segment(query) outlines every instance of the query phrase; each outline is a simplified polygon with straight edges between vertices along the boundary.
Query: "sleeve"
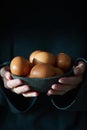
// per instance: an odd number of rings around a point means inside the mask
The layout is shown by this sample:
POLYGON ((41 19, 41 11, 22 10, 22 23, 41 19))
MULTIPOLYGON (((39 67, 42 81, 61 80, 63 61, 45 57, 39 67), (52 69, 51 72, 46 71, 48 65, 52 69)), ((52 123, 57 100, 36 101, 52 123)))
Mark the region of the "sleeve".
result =
MULTIPOLYGON (((54 95, 50 96, 51 101, 54 107, 61 110, 73 110, 78 111, 78 110, 82 111, 83 110, 87 110, 87 102, 85 101, 87 97, 86 94, 87 96, 87 66, 86 67, 86 71, 85 71, 82 83, 78 85, 78 87, 72 90, 71 90, 62 96, 58 95, 56 96, 54 95)), ((86 64, 87 65, 87 60, 83 59, 84 58, 80 58, 77 60, 81 60, 85 62, 86 64)))
MULTIPOLYGON (((0 106, 2 106, 6 108, 11 111, 11 112, 16 113, 24 112, 32 108, 35 103, 37 99, 37 97, 32 97, 26 98, 21 95, 22 94, 19 95, 12 92, 4 87, 4 85, 1 75, 0 77, 0 98, 1 96, 0 101, 0 106)), ((2 64, 0 64, 0 68, 5 67, 3 66, 9 65, 9 62, 5 62, 2 64)))

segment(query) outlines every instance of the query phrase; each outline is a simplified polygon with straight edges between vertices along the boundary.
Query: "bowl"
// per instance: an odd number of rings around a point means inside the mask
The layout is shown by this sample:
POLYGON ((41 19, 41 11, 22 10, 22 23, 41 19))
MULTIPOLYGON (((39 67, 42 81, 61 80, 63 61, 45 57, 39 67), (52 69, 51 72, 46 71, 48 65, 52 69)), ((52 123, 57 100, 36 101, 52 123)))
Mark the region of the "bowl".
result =
POLYGON ((56 76, 45 78, 33 78, 25 77, 17 76, 12 74, 12 76, 14 79, 17 78, 22 80, 26 83, 24 84, 27 84, 32 87, 30 88, 33 90, 35 90, 39 92, 46 92, 50 89, 52 84, 58 83, 58 79, 62 77, 75 75, 73 73, 73 66, 76 66, 79 61, 82 61, 87 63, 87 60, 86 62, 83 58, 79 58, 77 59, 76 59, 71 69, 68 73, 64 73, 66 74, 60 76, 56 76))

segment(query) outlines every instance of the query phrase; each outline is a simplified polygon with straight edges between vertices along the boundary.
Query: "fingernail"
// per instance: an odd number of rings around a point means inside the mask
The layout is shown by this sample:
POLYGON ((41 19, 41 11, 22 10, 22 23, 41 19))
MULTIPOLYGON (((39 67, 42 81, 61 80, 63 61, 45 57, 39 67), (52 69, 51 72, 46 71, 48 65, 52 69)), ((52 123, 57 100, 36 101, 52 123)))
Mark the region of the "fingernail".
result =
POLYGON ((59 79, 58 82, 61 83, 62 83, 62 79, 59 79))
POLYGON ((52 85, 52 89, 55 89, 57 85, 52 85))
POLYGON ((51 92, 49 90, 47 94, 49 97, 51 94, 51 92))

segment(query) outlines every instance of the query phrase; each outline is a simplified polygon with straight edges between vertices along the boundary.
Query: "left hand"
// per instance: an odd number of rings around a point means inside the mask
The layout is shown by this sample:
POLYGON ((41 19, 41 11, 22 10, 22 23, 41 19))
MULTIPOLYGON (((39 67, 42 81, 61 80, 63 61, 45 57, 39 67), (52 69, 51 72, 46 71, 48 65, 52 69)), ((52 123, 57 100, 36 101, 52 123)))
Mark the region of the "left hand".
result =
POLYGON ((86 66, 87 65, 83 62, 79 62, 78 65, 73 68, 73 70, 74 76, 66 77, 62 77, 58 80, 58 84, 54 84, 50 87, 52 88, 47 92, 48 97, 50 95, 63 95, 69 91, 77 87, 78 87, 79 84, 83 81, 83 77, 86 66))

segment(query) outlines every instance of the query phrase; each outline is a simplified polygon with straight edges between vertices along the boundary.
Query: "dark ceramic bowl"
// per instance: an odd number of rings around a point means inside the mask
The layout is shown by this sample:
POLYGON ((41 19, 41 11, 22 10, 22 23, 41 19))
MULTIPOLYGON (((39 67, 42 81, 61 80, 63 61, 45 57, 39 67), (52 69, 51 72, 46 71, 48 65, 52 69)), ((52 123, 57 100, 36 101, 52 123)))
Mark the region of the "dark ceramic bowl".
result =
MULTIPOLYGON (((61 76, 57 76, 46 78, 35 78, 21 77, 14 75, 11 76, 14 78, 18 78, 22 80, 26 83, 30 85, 28 86, 31 86, 31 89, 34 90, 41 92, 47 92, 50 88, 52 84, 58 83, 58 79, 65 76, 69 76, 73 75, 73 66, 72 68, 68 73, 67 73, 61 76)), ((83 58, 80 58, 76 59, 76 60, 73 65, 74 66, 77 66, 75 65, 79 62, 77 61, 82 61, 86 62, 83 58)))

